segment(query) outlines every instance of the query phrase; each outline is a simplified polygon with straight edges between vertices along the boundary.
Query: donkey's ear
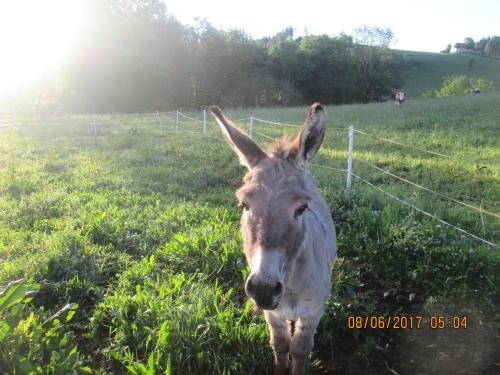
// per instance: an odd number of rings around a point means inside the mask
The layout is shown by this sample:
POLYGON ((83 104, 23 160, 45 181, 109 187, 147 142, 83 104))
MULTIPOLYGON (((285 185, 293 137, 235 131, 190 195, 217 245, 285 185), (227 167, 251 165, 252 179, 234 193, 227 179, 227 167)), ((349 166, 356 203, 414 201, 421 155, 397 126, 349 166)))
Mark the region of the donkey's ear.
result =
POLYGON ((249 170, 256 165, 262 160, 268 157, 266 153, 245 133, 241 130, 235 127, 224 115, 218 106, 211 106, 209 109, 210 113, 215 117, 223 133, 225 140, 238 156, 242 165, 246 166, 249 170))
POLYGON ((309 109, 305 122, 300 133, 294 141, 292 147, 289 158, 295 160, 299 166, 305 166, 315 155, 319 149, 325 137, 327 122, 326 114, 320 103, 314 103, 309 109))

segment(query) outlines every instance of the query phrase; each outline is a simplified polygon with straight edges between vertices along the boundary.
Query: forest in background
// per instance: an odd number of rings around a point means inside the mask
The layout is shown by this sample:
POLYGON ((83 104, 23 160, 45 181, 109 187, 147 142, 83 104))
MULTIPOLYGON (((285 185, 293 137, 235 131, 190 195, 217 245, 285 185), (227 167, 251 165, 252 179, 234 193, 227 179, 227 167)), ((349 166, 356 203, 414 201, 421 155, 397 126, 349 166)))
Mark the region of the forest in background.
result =
POLYGON ((398 72, 402 62, 401 54, 388 48, 394 35, 390 30, 377 27, 365 27, 355 30, 354 35, 341 34, 336 36, 323 35, 295 37, 291 27, 270 37, 255 40, 241 30, 223 30, 213 27, 207 20, 199 20, 195 26, 182 25, 169 11, 161 0, 89 0, 84 3, 84 13, 78 37, 63 67, 49 79, 23 91, 10 101, 8 112, 33 114, 135 112, 178 109, 197 109, 214 103, 230 107, 288 106, 308 103, 318 100, 326 104, 382 101, 403 84, 398 72))

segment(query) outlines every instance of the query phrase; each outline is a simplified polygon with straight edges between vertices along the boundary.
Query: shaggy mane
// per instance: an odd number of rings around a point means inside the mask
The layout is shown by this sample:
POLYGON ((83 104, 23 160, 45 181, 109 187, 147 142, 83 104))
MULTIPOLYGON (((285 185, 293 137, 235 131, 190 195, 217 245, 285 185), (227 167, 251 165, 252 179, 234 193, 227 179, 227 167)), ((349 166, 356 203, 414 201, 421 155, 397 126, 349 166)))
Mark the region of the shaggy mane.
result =
POLYGON ((294 147, 294 139, 284 134, 282 137, 276 140, 268 146, 267 152, 272 156, 281 159, 287 159, 292 151, 294 147))

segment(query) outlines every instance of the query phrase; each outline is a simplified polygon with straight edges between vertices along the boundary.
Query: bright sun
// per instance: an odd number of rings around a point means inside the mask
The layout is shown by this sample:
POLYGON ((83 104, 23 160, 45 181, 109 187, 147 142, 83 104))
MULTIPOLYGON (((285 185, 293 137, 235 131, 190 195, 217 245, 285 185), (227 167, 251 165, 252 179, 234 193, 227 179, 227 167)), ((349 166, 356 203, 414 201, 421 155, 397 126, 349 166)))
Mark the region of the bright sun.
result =
POLYGON ((59 64, 66 54, 75 36, 80 18, 80 0, 74 0, 0 0, 0 92, 15 89, 26 83, 33 81, 41 77, 59 64))

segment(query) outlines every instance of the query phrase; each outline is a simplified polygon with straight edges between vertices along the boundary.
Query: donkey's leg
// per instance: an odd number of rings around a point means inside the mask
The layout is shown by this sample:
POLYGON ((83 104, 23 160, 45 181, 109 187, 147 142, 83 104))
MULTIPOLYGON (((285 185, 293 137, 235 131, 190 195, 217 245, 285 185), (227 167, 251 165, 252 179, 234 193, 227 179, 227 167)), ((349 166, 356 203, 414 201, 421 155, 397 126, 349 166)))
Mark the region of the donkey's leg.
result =
POLYGON ((314 341, 314 335, 320 320, 320 315, 314 317, 300 318, 295 322, 295 330, 291 341, 290 348, 292 359, 292 375, 302 375, 304 372, 304 365, 313 347, 314 341))
POLYGON ((288 322, 284 319, 275 316, 272 312, 265 310, 264 315, 270 331, 270 344, 274 352, 275 359, 274 363, 275 375, 281 375, 286 373, 288 366, 288 356, 291 338, 288 326, 288 322))

